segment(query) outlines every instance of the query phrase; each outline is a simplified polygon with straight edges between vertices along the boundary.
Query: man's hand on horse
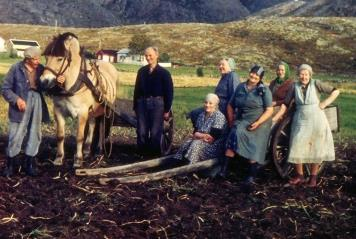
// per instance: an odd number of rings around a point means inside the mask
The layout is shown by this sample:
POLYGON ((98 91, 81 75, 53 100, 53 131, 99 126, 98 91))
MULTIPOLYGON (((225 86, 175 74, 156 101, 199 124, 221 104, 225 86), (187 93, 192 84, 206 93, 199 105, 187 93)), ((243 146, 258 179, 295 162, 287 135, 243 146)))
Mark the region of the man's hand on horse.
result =
POLYGON ((64 75, 59 75, 57 78, 57 82, 61 85, 63 85, 65 81, 65 79, 64 75))
POLYGON ((22 112, 24 112, 26 108, 26 103, 23 99, 19 97, 16 102, 18 109, 22 112))

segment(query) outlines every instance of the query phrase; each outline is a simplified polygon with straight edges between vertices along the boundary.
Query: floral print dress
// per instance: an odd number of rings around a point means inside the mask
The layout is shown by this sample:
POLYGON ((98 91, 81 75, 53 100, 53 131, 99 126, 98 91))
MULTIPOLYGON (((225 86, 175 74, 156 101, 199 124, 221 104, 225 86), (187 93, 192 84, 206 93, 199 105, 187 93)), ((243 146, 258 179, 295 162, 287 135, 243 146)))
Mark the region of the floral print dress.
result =
POLYGON ((205 112, 200 113, 197 120, 195 128, 195 132, 207 133, 211 134, 215 139, 212 143, 205 142, 201 140, 195 139, 189 139, 184 142, 179 149, 175 156, 176 159, 188 159, 192 163, 208 159, 222 157, 225 149, 225 139, 226 121, 225 116, 218 110, 214 112, 209 116, 206 116, 205 112), (212 131, 217 130, 221 132, 220 136, 214 137, 212 131))

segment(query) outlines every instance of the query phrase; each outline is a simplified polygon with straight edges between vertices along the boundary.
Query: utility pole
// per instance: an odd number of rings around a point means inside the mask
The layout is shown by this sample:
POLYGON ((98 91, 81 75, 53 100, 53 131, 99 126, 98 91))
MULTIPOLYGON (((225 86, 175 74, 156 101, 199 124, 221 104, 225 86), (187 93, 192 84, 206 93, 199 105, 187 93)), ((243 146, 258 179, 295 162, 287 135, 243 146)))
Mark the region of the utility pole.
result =
POLYGON ((55 19, 55 34, 57 34, 57 32, 58 24, 57 19, 55 19))
POLYGON ((102 48, 102 41, 100 37, 99 39, 98 50, 101 50, 102 48))

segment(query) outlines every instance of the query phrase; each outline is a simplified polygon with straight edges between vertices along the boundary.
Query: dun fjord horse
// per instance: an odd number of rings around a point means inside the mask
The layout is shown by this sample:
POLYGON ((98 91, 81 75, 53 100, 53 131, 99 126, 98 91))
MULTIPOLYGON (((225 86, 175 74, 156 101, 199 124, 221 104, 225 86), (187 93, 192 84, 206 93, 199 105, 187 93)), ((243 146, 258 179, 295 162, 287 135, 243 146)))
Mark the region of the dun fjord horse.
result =
POLYGON ((46 59, 46 64, 44 72, 41 78, 41 84, 53 94, 54 112, 55 119, 57 126, 57 150, 56 159, 52 162, 56 165, 63 165, 64 155, 65 117, 77 118, 78 123, 76 140, 77 144, 76 153, 74 160, 74 167, 81 167, 83 160, 83 150, 85 155, 90 154, 90 147, 92 140, 95 123, 93 115, 97 116, 103 113, 103 101, 113 104, 116 97, 116 82, 118 78, 118 73, 114 66, 107 62, 95 61, 90 61, 81 56, 81 49, 77 37, 72 33, 65 33, 57 36, 49 43, 44 52, 46 59), (61 75, 65 76, 65 81, 63 85, 59 85, 57 78, 61 75), (87 122, 89 124, 86 140, 84 135, 87 122))

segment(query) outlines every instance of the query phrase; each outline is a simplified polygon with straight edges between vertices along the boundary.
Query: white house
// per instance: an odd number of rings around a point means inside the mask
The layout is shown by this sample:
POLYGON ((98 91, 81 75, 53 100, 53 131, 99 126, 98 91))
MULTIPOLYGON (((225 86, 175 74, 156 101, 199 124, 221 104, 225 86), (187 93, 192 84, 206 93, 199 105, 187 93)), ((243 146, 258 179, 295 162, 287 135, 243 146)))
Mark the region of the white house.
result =
POLYGON ((6 48, 5 41, 1 36, 0 38, 0 52, 6 52, 6 48))
MULTIPOLYGON (((117 62, 123 63, 126 64, 142 65, 143 66, 148 64, 144 56, 143 55, 135 54, 130 54, 130 49, 128 48, 122 48, 124 49, 120 49, 117 53, 117 62)), ((165 63, 161 63, 161 61, 159 64, 164 67, 170 67, 173 65, 169 62, 165 63)))
POLYGON ((118 62, 128 64, 142 65, 146 65, 147 63, 143 55, 134 54, 130 54, 130 49, 128 48, 122 48, 124 49, 120 49, 117 53, 117 58, 118 62))
POLYGON ((29 47, 33 46, 40 47, 39 43, 37 41, 31 40, 30 40, 11 39, 10 39, 8 43, 8 51, 14 53, 15 53, 20 57, 24 57, 24 50, 29 47))
POLYGON ((97 59, 102 60, 108 62, 114 63, 118 62, 117 53, 117 51, 115 50, 107 49, 104 49, 100 50, 96 53, 97 59))
POLYGON ((117 58, 118 62, 123 62, 129 55, 130 49, 126 48, 124 48, 120 50, 117 53, 117 58))

